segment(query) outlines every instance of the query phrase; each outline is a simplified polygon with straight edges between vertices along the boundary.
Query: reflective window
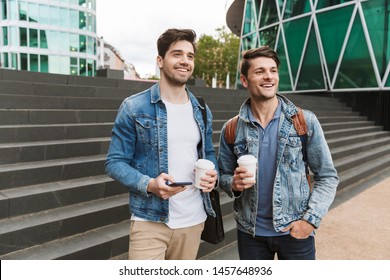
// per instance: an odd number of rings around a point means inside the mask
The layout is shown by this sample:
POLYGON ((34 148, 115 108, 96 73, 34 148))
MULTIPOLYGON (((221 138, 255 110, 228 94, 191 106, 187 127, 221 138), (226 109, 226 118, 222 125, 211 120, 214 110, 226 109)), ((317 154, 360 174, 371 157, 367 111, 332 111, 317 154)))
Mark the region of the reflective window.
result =
POLYGON ((39 22, 39 7, 36 3, 32 3, 30 1, 28 5, 29 17, 29 21, 32 22, 39 22))
POLYGON ((19 1, 19 20, 24 21, 28 20, 27 19, 27 3, 23 1, 19 1))
POLYGON ((277 9, 275 1, 264 1, 260 17, 260 23, 259 27, 261 28, 268 25, 275 23, 279 20, 277 9))
POLYGON ((5 46, 9 45, 8 44, 8 28, 6 27, 2 27, 2 36, 3 34, 2 43, 5 46))
POLYGON ((293 76, 296 78, 299 65, 301 59, 302 51, 303 50, 306 37, 307 36, 310 17, 306 17, 292 21, 286 22, 284 25, 285 35, 288 55, 290 62, 291 69, 293 76))
POLYGON ((332 80, 340 54, 343 44, 345 40, 346 32, 351 20, 352 12, 354 7, 352 6, 342 8, 333 10, 322 13, 317 13, 317 20, 319 28, 322 43, 325 55, 326 63, 327 64, 330 77, 332 80))
POLYGON ((353 88, 378 87, 369 53, 367 43, 365 39, 360 17, 356 17, 354 22, 345 52, 343 56, 342 61, 335 85, 335 88, 353 88))
POLYGON ((18 5, 16 0, 9 0, 9 7, 10 13, 9 15, 11 20, 18 20, 19 18, 19 12, 18 5))
POLYGON ((55 50, 59 50, 60 48, 60 40, 59 31, 49 30, 50 31, 46 31, 47 36, 48 48, 48 49, 55 50))
POLYGON ((46 5, 39 4, 39 23, 42 24, 49 24, 49 7, 46 5))
POLYGON ((11 53, 11 69, 19 69, 18 66, 18 55, 15 53, 11 53))
POLYGON ((74 52, 78 52, 79 48, 79 35, 77 34, 72 34, 71 32, 70 37, 70 51, 74 52))
POLYGON ((60 26, 63 27, 67 28, 70 27, 69 20, 69 10, 65 8, 60 8, 60 26))
POLYGON ((242 50, 247 50, 253 48, 255 48, 258 44, 257 36, 256 33, 253 33, 248 35, 243 38, 242 39, 242 50))
POLYGON ((94 63, 93 60, 87 60, 87 75, 89 76, 93 76, 94 74, 94 66, 93 68, 94 63))
POLYGON ((289 73, 285 48, 284 49, 284 45, 280 39, 276 50, 278 54, 280 60, 279 75, 279 90, 282 91, 291 91, 292 89, 292 85, 289 73))
POLYGON ((58 7, 50 6, 50 24, 54 26, 59 26, 60 14, 59 9, 58 7))
POLYGON ((19 28, 20 36, 20 46, 28 46, 27 35, 27 29, 25 28, 19 28))
POLYGON ((363 2, 362 5, 367 26, 369 34, 375 55, 381 77, 383 78, 388 64, 390 60, 390 23, 389 19, 390 15, 390 2, 386 0, 387 7, 383 0, 370 0, 372 1, 363 2))
POLYGON ((315 34, 314 29, 312 28, 303 61, 302 68, 300 72, 299 79, 297 85, 297 90, 326 89, 324 78, 321 62, 318 50, 318 47, 315 34))
POLYGON ((20 70, 28 70, 28 54, 24 53, 21 53, 20 56, 20 70))
POLYGON ((10 26, 8 32, 9 30, 9 45, 18 46, 19 44, 19 39, 18 28, 13 26, 10 26))
POLYGON ((87 76, 87 70, 86 59, 80 59, 80 76, 87 76))
POLYGON ((311 8, 310 1, 306 0, 287 0, 284 12, 284 14, 283 18, 285 18, 285 19, 301 15, 307 13, 311 11, 311 8))
POLYGON ((94 50, 95 38, 93 37, 88 36, 87 39, 88 39, 87 46, 87 53, 89 54, 93 54, 91 55, 95 54, 94 50))
POLYGON ((256 30, 256 25, 257 19, 254 5, 253 4, 253 0, 247 0, 245 14, 243 21, 244 19, 243 31, 243 35, 250 33, 256 30))
POLYGON ((66 51, 66 52, 70 50, 70 44, 69 33, 65 32, 61 32, 59 33, 60 41, 60 46, 59 46, 61 51, 66 51))
POLYGON ((39 71, 39 66, 38 55, 34 54, 30 54, 30 69, 28 70, 32 71, 37 72, 39 71))
POLYGON ((49 73, 49 69, 48 56, 46 55, 40 55, 40 72, 49 73))
POLYGON ((79 28, 78 11, 74 10, 70 10, 70 27, 73 28, 77 29, 79 28))
POLYGON ((278 26, 275 26, 259 32, 259 39, 260 45, 264 46, 268 46, 273 49, 275 49, 276 40, 278 31, 278 26))
POLYGON ((7 19, 7 5, 6 0, 1 0, 1 8, 0 6, 1 14, 1 19, 7 19))
POLYGON ((48 47, 48 43, 46 33, 48 32, 44 30, 40 30, 40 48, 47 49, 48 47))
POLYGON ((70 64, 69 57, 63 56, 50 55, 49 58, 49 67, 50 73, 65 74, 69 74, 68 72, 70 68, 70 64))
POLYGON ((29 45, 30 47, 34 47, 34 48, 38 47, 38 30, 36 29, 29 29, 29 45))
POLYGON ((3 56, 3 61, 2 61, 4 69, 5 68, 9 68, 9 62, 8 53, 4 53, 3 56))
POLYGON ((319 9, 328 7, 345 3, 350 2, 352 1, 350 0, 318 0, 317 7, 315 8, 319 9))
POLYGON ((86 29, 86 21, 87 21, 86 19, 87 17, 85 12, 79 12, 79 29, 83 29, 82 30, 86 29))
POLYGON ((84 52, 85 54, 86 50, 86 36, 84 35, 79 35, 80 48, 80 52, 84 52))

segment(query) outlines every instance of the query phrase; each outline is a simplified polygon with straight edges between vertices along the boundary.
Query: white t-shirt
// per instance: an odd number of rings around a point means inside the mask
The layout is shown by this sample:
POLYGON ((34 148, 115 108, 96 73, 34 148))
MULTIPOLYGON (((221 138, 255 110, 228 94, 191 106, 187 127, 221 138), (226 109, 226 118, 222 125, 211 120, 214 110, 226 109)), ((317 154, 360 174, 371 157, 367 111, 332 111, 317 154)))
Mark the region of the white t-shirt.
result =
MULTIPOLYGON (((194 163, 198 160, 197 146, 200 140, 200 131, 193 115, 192 105, 190 101, 185 104, 174 104, 164 101, 167 111, 168 155, 168 173, 177 181, 189 181, 194 182, 195 178, 194 167, 194 163)), ((205 221, 207 217, 204 209, 203 202, 200 190, 194 187, 194 185, 188 185, 185 190, 169 198, 169 221, 166 225, 173 229, 193 226, 201 223, 205 221)), ((131 219, 140 220, 139 218, 133 217, 131 219)))

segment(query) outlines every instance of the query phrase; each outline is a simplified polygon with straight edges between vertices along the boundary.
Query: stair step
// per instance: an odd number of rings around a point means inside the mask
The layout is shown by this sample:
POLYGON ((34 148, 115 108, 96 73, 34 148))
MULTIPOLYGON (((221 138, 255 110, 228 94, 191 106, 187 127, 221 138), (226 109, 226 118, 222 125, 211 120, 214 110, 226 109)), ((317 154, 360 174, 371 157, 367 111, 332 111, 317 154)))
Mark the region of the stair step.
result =
POLYGON ((23 187, 2 190, 0 200, 0 209, 4 209, 0 213, 0 219, 8 218, 38 212, 44 211, 56 208, 98 199, 121 194, 128 192, 126 188, 110 178, 106 175, 99 175, 94 176, 55 182, 51 182, 43 184, 31 185, 23 187))
POLYGON ((101 155, 88 156, 73 158, 52 160, 14 164, 4 165, 0 165, 0 190, 30 185, 73 179, 104 174, 105 153, 101 155))
POLYGON ((0 256, 1 260, 54 260, 58 259, 69 260, 78 260, 93 259, 98 260, 111 259, 114 257, 122 254, 128 250, 129 225, 129 221, 125 220, 117 223, 104 226, 97 229, 90 230, 82 233, 31 247, 13 252, 0 256))
POLYGON ((128 201, 128 195, 126 194, 82 203, 22 216, 20 216, 0 221, 0 234, 2 242, 8 246, 0 246, 0 256, 11 252, 46 243, 57 239, 61 239, 67 237, 104 226, 111 223, 117 223, 129 218, 128 201))
POLYGON ((107 152, 110 141, 110 137, 106 137, 104 138, 92 138, 47 141, 43 141, 24 143, 0 144, 0 150, 1 156, 0 161, 0 165, 41 161, 88 156, 100 154, 104 154, 107 152))

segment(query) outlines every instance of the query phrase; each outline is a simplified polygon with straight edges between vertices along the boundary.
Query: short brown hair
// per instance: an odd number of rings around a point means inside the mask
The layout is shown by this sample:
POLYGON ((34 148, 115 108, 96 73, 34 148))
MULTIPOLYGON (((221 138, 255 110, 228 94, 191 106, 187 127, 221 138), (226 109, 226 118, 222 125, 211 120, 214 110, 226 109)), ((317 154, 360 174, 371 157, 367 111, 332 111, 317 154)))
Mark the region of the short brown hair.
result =
POLYGON ((196 34, 194 30, 190 29, 179 29, 171 28, 173 29, 168 29, 158 38, 157 43, 158 55, 164 58, 166 53, 171 46, 173 44, 177 42, 182 40, 187 41, 191 43, 194 49, 194 54, 196 51, 196 34))
POLYGON ((250 64, 250 60, 254 59, 258 57, 265 57, 273 59, 276 63, 276 64, 279 69, 280 61, 278 54, 273 50, 267 46, 260 46, 262 47, 247 50, 242 52, 242 58, 240 66, 240 71, 241 75, 247 77, 248 71, 251 65, 250 64))

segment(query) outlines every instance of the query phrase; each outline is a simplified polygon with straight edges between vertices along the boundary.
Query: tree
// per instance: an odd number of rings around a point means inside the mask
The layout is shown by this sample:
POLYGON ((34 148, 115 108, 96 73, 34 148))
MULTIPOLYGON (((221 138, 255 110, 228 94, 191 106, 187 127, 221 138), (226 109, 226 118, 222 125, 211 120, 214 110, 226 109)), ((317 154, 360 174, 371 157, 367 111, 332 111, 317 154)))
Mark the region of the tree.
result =
POLYGON ((194 77, 203 79, 209 87, 211 86, 213 77, 216 77, 218 87, 226 87, 226 78, 229 73, 230 77, 230 83, 229 88, 233 84, 237 69, 237 65, 239 48, 239 37, 228 31, 225 26, 216 29, 217 33, 218 33, 215 39, 213 36, 202 34, 197 43, 196 64, 194 72, 194 77))

